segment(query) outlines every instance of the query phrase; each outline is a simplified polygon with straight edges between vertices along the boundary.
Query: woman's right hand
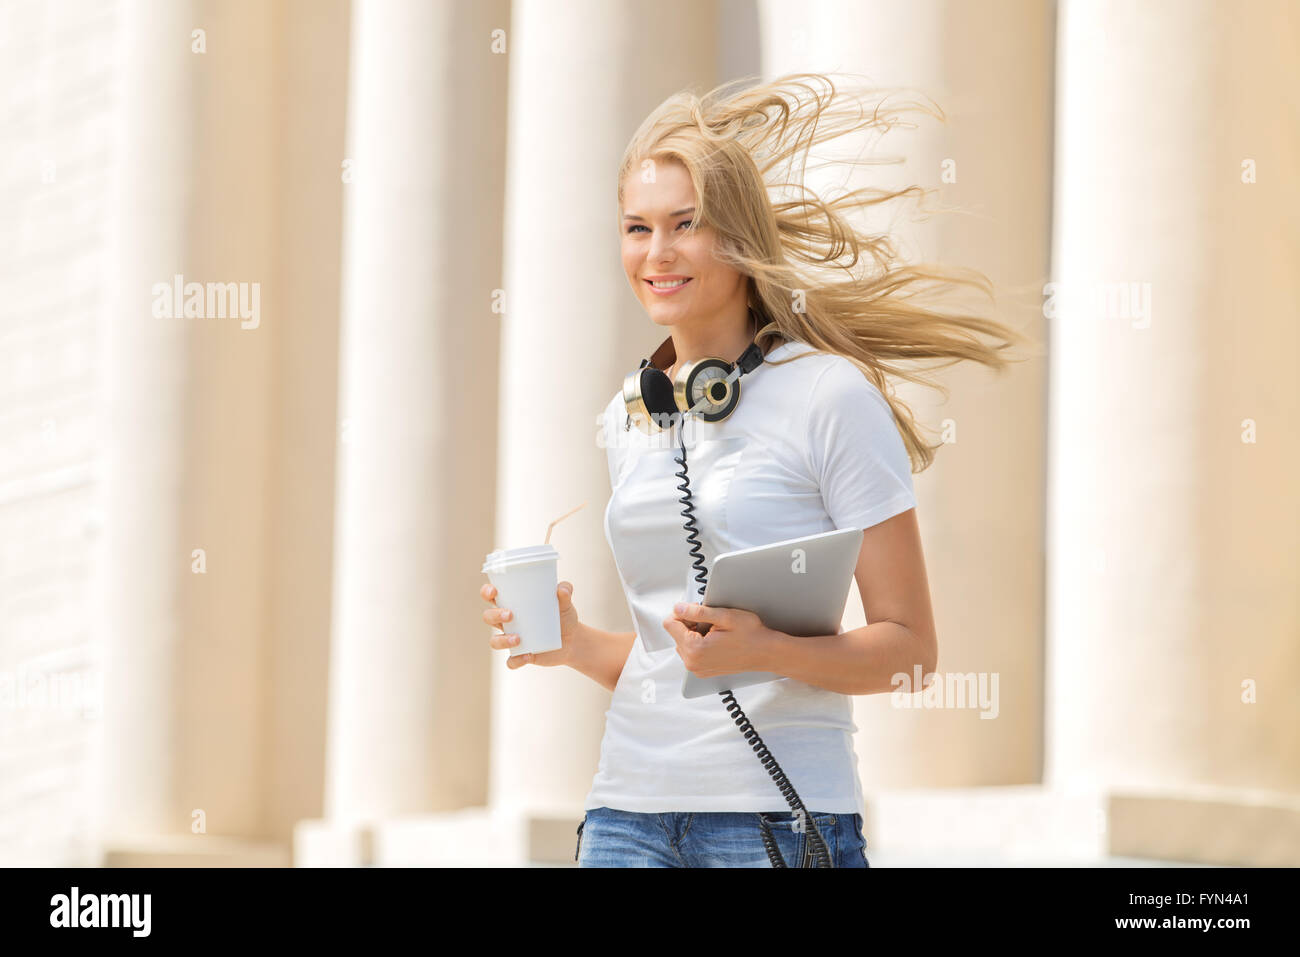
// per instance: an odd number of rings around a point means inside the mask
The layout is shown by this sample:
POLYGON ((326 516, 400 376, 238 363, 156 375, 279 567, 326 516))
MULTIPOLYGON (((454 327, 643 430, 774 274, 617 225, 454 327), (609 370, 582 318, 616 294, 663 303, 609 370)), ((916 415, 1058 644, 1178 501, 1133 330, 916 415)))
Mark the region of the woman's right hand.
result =
MULTIPOLYGON (((547 652, 512 655, 508 657, 507 665, 511 670, 532 663, 543 666, 550 666, 570 664, 574 651, 579 625, 578 613, 572 602, 573 585, 568 581, 558 583, 556 592, 560 615, 562 648, 547 652)), ((504 632, 490 635, 489 644, 494 649, 510 649, 519 644, 519 635, 507 631, 512 618, 512 611, 496 605, 497 590, 491 583, 485 583, 480 590, 481 597, 493 606, 483 611, 483 619, 489 625, 501 628, 504 632)))

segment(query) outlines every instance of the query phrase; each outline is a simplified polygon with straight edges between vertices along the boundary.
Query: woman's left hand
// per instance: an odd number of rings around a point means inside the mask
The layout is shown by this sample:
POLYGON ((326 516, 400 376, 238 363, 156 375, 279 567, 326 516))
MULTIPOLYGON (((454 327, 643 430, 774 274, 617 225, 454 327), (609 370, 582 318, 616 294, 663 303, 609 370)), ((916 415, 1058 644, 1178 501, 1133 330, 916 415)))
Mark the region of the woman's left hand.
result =
POLYGON ((764 626, 757 614, 741 609, 714 607, 691 603, 674 606, 674 616, 664 619, 663 626, 675 641, 677 651, 688 671, 699 677, 708 677, 745 671, 766 670, 761 666, 777 633, 764 626), (701 635, 687 626, 686 622, 705 622, 711 625, 706 635, 701 635))

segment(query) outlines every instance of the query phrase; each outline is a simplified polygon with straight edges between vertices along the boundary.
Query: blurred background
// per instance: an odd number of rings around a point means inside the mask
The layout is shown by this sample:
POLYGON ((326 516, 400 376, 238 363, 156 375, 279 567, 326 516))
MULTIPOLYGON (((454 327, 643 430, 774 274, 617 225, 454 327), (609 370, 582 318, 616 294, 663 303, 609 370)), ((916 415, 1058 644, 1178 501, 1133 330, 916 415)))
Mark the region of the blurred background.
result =
MULTIPOLYGON (((996 317, 1033 337, 1043 354, 997 377, 979 368, 946 370, 950 396, 898 388, 945 447, 915 482, 941 647, 942 696, 854 699, 872 864, 1300 864, 1300 527, 1296 490, 1300 412, 1300 5, 1282 0, 951 0, 464 0, 0 0, 0 863, 11 865, 570 865, 596 760, 610 693, 569 669, 508 669, 481 619, 481 560, 490 549, 540 543, 550 520, 586 502, 551 535, 583 620, 610 631, 632 629, 601 521, 610 486, 596 418, 622 379, 662 338, 629 291, 619 259, 614 176, 624 145, 649 110, 677 90, 800 71, 853 73, 930 96, 948 116, 849 147, 901 158, 897 165, 818 173, 813 188, 917 183, 954 212, 895 224, 909 256, 983 270, 997 288, 996 317)), ((863 624, 855 587, 844 627, 863 624)))

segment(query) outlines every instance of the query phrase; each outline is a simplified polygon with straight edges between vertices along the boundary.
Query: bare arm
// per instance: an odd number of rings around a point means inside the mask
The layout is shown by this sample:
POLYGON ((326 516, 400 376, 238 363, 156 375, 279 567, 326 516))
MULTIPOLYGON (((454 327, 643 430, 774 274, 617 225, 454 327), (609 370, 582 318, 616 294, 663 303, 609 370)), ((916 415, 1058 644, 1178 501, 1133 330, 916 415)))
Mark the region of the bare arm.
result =
POLYGON ((575 636, 574 652, 568 663, 570 667, 595 681, 608 690, 613 691, 625 664, 635 639, 635 632, 617 633, 604 631, 585 624, 579 624, 575 636))

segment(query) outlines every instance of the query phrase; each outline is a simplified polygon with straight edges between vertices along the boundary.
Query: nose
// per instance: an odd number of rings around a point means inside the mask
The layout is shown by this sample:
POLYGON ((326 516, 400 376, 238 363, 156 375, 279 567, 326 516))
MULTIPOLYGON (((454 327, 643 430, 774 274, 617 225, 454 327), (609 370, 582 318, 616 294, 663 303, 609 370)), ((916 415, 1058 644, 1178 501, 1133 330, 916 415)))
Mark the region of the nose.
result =
POLYGON ((656 263, 668 261, 674 257, 673 246, 675 238, 657 230, 652 236, 647 253, 648 260, 656 263))

